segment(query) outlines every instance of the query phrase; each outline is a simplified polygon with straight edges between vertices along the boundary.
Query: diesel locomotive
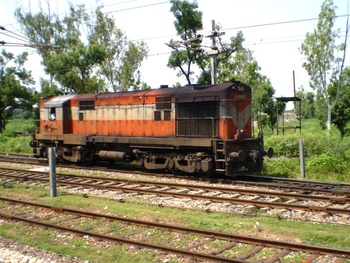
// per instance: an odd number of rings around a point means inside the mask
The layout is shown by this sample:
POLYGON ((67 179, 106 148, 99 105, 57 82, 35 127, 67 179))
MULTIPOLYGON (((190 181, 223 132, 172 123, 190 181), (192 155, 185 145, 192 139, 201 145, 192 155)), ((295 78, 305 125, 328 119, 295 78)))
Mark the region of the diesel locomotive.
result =
POLYGON ((141 167, 147 170, 163 170, 198 174, 221 173, 231 177, 244 173, 253 173, 262 171, 264 156, 272 156, 274 151, 270 148, 266 152, 263 148, 263 138, 261 134, 253 138, 253 127, 251 105, 251 87, 237 81, 230 81, 216 85, 187 85, 182 87, 172 88, 165 86, 155 89, 127 92, 63 95, 42 99, 40 103, 40 130, 34 133, 31 145, 36 157, 47 157, 49 147, 55 147, 56 159, 64 161, 87 164, 102 160, 113 162, 120 160, 135 162, 141 167))

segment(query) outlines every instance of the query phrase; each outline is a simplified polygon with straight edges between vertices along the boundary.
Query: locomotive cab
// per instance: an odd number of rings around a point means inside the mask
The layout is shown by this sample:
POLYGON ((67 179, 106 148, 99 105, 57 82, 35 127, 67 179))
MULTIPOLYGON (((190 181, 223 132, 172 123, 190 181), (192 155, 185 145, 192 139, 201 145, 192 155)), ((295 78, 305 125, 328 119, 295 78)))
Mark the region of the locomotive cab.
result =
POLYGON ((43 101, 41 106, 40 115, 40 133, 47 135, 59 135, 68 134, 72 132, 72 126, 70 104, 70 99, 74 96, 70 95, 64 96, 58 96, 53 98, 48 101, 43 101))

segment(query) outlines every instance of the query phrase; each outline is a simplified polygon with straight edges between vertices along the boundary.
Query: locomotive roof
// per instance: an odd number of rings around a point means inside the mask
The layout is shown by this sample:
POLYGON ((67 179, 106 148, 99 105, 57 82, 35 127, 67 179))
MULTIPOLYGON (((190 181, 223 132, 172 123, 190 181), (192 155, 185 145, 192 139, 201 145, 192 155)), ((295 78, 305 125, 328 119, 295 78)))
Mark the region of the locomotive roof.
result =
POLYGON ((158 89, 153 89, 147 90, 126 92, 104 93, 96 93, 84 94, 68 95, 58 96, 54 97, 44 104, 44 107, 58 107, 63 105, 63 103, 70 99, 72 100, 79 101, 95 100, 97 98, 101 99, 105 98, 116 97, 134 97, 161 96, 173 96, 177 101, 182 102, 188 101, 201 100, 201 98, 206 98, 207 101, 209 97, 214 100, 219 100, 221 95, 223 95, 230 90, 234 88, 244 87, 246 89, 250 89, 250 87, 244 84, 237 81, 229 81, 221 84, 213 85, 188 85, 181 87, 173 88, 169 88, 166 86, 162 86, 158 89))
POLYGON ((207 86, 199 85, 187 85, 181 88, 181 92, 178 92, 174 95, 178 101, 180 101, 201 100, 201 98, 206 98, 207 101, 210 96, 213 100, 218 100, 220 99, 220 95, 224 95, 228 92, 234 88, 244 87, 246 89, 251 89, 246 85, 245 84, 235 81, 229 81, 221 84, 207 86))
POLYGON ((45 108, 58 107, 62 106, 64 103, 74 97, 76 95, 64 95, 62 96, 57 96, 52 98, 47 102, 44 105, 45 108))

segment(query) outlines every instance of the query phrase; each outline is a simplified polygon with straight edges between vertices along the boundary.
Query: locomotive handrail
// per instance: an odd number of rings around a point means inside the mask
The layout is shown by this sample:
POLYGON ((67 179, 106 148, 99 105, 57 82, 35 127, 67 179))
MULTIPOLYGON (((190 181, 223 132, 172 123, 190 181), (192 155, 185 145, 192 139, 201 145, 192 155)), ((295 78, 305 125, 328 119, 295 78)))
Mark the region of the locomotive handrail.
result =
POLYGON ((212 139, 216 138, 215 137, 215 133, 214 135, 215 132, 214 125, 214 117, 204 117, 204 119, 211 119, 212 121, 212 139))

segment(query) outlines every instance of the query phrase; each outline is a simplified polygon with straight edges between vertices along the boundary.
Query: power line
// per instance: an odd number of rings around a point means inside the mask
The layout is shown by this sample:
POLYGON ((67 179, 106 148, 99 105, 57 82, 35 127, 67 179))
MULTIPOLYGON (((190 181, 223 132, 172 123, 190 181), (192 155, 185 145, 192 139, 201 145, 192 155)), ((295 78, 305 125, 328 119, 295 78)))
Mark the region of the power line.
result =
MULTIPOLYGON (((305 19, 293 20, 287 21, 283 21, 267 23, 262 24, 248 25, 236 27, 223 28, 220 30, 224 30, 226 31, 243 29, 252 28, 262 27, 269 26, 281 25, 288 24, 305 22, 318 20, 320 18, 307 18, 305 19)), ((160 39, 168 37, 176 37, 176 35, 168 36, 170 35, 166 36, 159 36, 146 38, 140 39, 134 39, 129 41, 132 41, 153 40, 160 39)), ((213 32, 207 30, 205 31, 198 31, 199 33, 204 34, 209 34, 213 32)), ((334 16, 337 18, 347 17, 350 15, 346 14, 348 15, 344 15, 334 16)))
MULTIPOLYGON (((306 18, 308 19, 303 19, 287 21, 274 22, 262 24, 248 25, 237 27, 233 27, 223 28, 222 30, 228 31, 233 30, 245 29, 250 28, 254 28, 270 26, 280 25, 305 22, 318 20, 320 18, 306 18)), ((152 4, 142 5, 108 12, 104 12, 105 14, 112 13, 122 12, 127 11, 144 8, 165 4, 171 1, 164 1, 162 2, 154 3, 152 4)), ((281 40, 268 42, 270 40, 260 41, 251 41, 244 46, 251 46, 267 44, 273 44, 291 42, 299 41, 298 39, 292 40, 283 40, 283 37, 281 40)), ((138 39, 130 40, 128 41, 138 41, 142 40, 144 41, 153 40, 171 37, 178 37, 175 35, 171 36, 162 36, 150 37, 142 39, 138 39)), ((120 5, 126 3, 134 2, 138 2, 140 0, 131 0, 129 1, 123 1, 125 2, 111 4, 106 6, 102 6, 102 8, 109 6, 120 5)), ((161 53, 148 54, 149 57, 156 56, 171 54, 171 52, 165 52, 161 53)), ((15 46, 15 44, 19 45, 19 43, 9 43, 3 42, 6 44, 15 46)), ((341 16, 336 16, 336 18, 345 17, 349 15, 339 15, 341 16)), ((22 45, 26 47, 32 47, 29 45, 22 45)), ((207 31, 199 31, 202 32, 209 32, 207 31)))
POLYGON ((30 40, 26 37, 10 31, 5 28, 4 26, 0 26, 0 30, 5 31, 9 32, 8 33, 4 33, 0 31, 1 34, 14 38, 18 40, 23 41, 30 42, 30 40), (9 34, 13 34, 15 36, 13 36, 9 34))
MULTIPOLYGON (((222 30, 237 30, 241 29, 252 28, 268 26, 272 26, 286 24, 303 22, 312 21, 319 19, 320 18, 309 18, 305 19, 287 21, 284 21, 268 23, 262 24, 248 25, 236 27, 223 28, 222 30)), ((162 2, 154 3, 145 5, 141 5, 133 7, 106 12, 104 14, 121 12, 144 8, 170 3, 170 1, 164 1, 162 2)), ((174 35, 172 36, 159 36, 140 39, 128 40, 131 41, 138 41, 142 40, 144 41, 160 39, 168 37, 174 37, 174 35)), ((120 5, 133 2, 137 2, 141 0, 128 0, 130 1, 125 1, 117 3, 110 4, 105 6, 101 6, 101 8, 109 7, 111 6, 120 5)), ((350 16, 348 15, 342 15, 338 16, 334 16, 337 18, 350 16)), ((84 9, 87 10, 91 10, 94 8, 89 8, 91 9, 84 9)))
POLYGON ((170 1, 166 1, 162 2, 150 4, 145 5, 141 6, 132 7, 118 10, 105 12, 105 14, 114 13, 128 11, 137 9, 150 7, 153 6, 160 5, 168 3, 170 3, 170 1))
MULTIPOLYGON (((0 34, 13 38, 18 40, 23 41, 23 39, 16 37, 12 36, 9 34, 4 33, 0 32, 0 34)), ((30 43, 30 41, 28 40, 24 40, 25 42, 30 43)))
MULTIPOLYGON (((316 18, 312 18, 296 20, 287 21, 275 22, 262 24, 250 25, 237 27, 222 29, 225 30, 235 30, 248 28, 252 28, 268 26, 272 26, 286 24, 303 22, 314 21, 319 19, 318 17, 316 18)), ((346 17, 350 16, 348 14, 346 15, 335 16, 335 18, 346 17)))

